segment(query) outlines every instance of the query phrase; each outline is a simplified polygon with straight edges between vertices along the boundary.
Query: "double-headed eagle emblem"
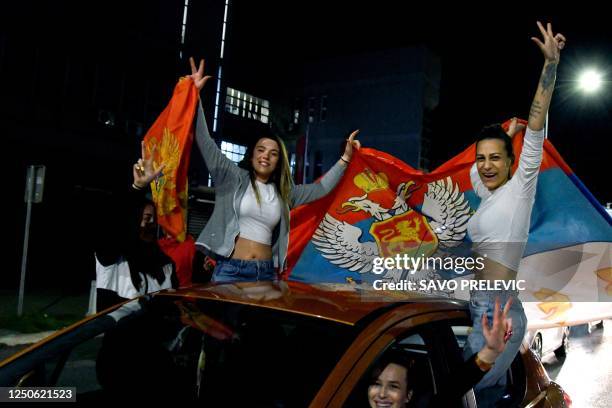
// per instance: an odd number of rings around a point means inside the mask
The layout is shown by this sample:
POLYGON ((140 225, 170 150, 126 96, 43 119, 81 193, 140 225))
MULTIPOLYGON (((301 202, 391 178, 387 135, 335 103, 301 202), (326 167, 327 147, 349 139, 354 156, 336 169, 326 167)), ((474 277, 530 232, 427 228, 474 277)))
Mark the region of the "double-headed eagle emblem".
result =
MULTIPOLYGON (((163 163, 164 167, 163 173, 159 177, 155 179, 152 185, 152 193, 157 206, 158 216, 164 216, 170 214, 179 204, 177 201, 177 196, 176 173, 179 165, 180 155, 179 143, 175 134, 171 132, 168 128, 164 128, 161 138, 152 137, 147 144, 147 150, 153 157, 153 164, 156 169, 163 163)), ((184 199, 180 195, 179 200, 184 199)))
MULTIPOLYGON (((312 242, 320 253, 333 264, 354 272, 365 273, 372 271, 374 258, 381 257, 393 257, 398 254, 412 256, 430 256, 440 248, 450 248, 460 245, 466 235, 467 223, 470 216, 469 204, 457 184, 452 181, 450 177, 429 183, 419 212, 410 207, 407 202, 412 193, 418 188, 412 180, 398 184, 393 201, 389 199, 389 182, 386 174, 365 170, 357 175, 352 182, 366 194, 351 198, 344 202, 339 213, 364 211, 374 219, 369 229, 369 234, 376 240, 361 242, 363 230, 358 227, 337 219, 328 212, 313 235, 312 242)), ((385 278, 398 279, 402 274, 396 270, 388 272, 385 278)))

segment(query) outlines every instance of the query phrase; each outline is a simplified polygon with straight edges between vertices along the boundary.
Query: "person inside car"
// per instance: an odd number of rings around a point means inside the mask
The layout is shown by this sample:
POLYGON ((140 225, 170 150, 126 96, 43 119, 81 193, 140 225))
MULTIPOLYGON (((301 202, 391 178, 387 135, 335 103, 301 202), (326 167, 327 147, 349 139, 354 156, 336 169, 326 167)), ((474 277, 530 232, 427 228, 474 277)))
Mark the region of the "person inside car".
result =
POLYGON ((418 392, 423 375, 414 359, 401 349, 393 348, 384 354, 375 364, 371 371, 370 382, 367 392, 369 407, 374 408, 391 408, 425 406, 434 407, 445 407, 452 406, 457 401, 471 388, 478 383, 489 370, 494 366, 496 358, 502 353, 511 334, 511 320, 507 317, 513 300, 509 299, 502 312, 499 298, 496 300, 492 324, 490 328, 486 313, 482 315, 482 326, 486 344, 479 352, 474 354, 461 365, 456 367, 449 377, 453 381, 433 395, 427 392, 418 392))

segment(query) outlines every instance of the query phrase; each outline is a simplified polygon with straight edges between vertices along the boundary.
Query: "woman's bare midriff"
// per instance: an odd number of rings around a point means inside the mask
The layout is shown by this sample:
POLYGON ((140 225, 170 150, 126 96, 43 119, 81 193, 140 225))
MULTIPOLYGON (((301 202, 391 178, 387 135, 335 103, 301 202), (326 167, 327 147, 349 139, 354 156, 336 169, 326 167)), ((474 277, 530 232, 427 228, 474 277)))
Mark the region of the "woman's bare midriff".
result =
POLYGON ((517 272, 499 263, 485 257, 483 261, 484 267, 482 270, 476 270, 475 275, 475 279, 480 280, 499 280, 508 281, 516 279, 517 272))
POLYGON ((234 250, 231 256, 232 259, 247 260, 272 260, 272 250, 271 246, 254 241, 238 236, 236 240, 234 250))

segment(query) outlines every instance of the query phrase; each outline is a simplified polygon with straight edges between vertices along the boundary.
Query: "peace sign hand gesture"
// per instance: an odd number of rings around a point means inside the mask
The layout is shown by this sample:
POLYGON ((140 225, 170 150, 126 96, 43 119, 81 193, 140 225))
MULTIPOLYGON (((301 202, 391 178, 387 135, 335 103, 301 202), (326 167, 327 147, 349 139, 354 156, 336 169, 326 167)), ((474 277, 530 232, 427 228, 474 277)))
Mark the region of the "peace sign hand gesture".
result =
POLYGON ((564 48, 566 40, 562 34, 558 33, 554 36, 551 24, 547 22, 547 27, 545 30, 542 24, 538 20, 537 24, 543 38, 543 42, 535 36, 530 39, 536 43, 542 52, 547 62, 551 62, 558 63, 560 58, 560 51, 564 48))
POLYGON ((154 170, 152 154, 147 155, 144 140, 141 143, 141 157, 133 167, 133 183, 136 188, 141 189, 152 183, 150 182, 161 174, 165 166, 163 163, 154 170))
POLYGON ((348 139, 346 139, 347 143, 346 143, 344 152, 341 158, 345 163, 349 163, 351 161, 353 153, 353 148, 358 150, 362 147, 360 141, 355 139, 355 138, 360 131, 355 129, 350 135, 348 139))
POLYGON ((205 62, 203 58, 200 61, 199 66, 196 70, 196 68, 194 60, 191 56, 189 59, 191 68, 191 75, 188 76, 193 80, 196 87, 199 92, 203 88, 205 84, 208 79, 213 78, 208 75, 204 75, 205 62))

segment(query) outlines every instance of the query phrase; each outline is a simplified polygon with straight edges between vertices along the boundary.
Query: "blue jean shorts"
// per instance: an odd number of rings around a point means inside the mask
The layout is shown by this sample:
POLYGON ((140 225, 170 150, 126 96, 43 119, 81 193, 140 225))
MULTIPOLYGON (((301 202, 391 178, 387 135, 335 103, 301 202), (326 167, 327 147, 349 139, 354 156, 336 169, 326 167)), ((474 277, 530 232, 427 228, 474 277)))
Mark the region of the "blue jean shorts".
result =
POLYGON ((278 280, 278 275, 272 260, 245 260, 226 258, 219 258, 213 272, 211 281, 216 283, 233 282, 245 282, 268 281, 278 280))

